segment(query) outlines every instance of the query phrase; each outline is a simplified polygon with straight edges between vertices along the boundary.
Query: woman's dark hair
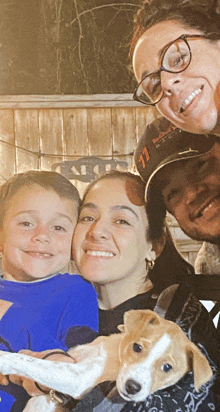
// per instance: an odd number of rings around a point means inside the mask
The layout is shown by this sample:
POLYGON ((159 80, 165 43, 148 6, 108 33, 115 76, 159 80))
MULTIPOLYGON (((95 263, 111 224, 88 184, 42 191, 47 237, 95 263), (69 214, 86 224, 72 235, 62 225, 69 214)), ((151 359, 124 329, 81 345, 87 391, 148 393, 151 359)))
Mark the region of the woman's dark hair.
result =
POLYGON ((132 58, 135 47, 138 40, 147 29, 162 21, 173 20, 177 21, 187 28, 195 29, 201 31, 205 37, 213 41, 216 41, 220 39, 220 16, 217 9, 218 7, 218 0, 144 0, 134 19, 134 26, 133 35, 130 46, 130 57, 132 58))
POLYGON ((159 238, 161 236, 163 229, 165 225, 166 211, 166 206, 165 206, 161 190, 157 186, 151 185, 150 184, 148 191, 147 199, 146 208, 147 215, 149 228, 148 232, 148 239, 152 241, 159 238))
POLYGON ((60 174, 52 171, 47 171, 31 170, 24 173, 20 173, 15 175, 0 187, 0 226, 1 228, 5 213, 9 207, 11 198, 21 189, 24 187, 32 187, 33 185, 37 185, 46 189, 54 191, 60 198, 62 198, 74 201, 79 206, 80 199, 78 191, 74 185, 70 181, 60 174))
POLYGON ((177 249, 175 245, 172 237, 168 228, 166 230, 166 242, 164 247, 159 257, 155 260, 155 264, 152 270, 150 270, 148 275, 154 286, 154 291, 161 293, 160 292, 169 286, 173 284, 178 284, 182 283, 190 285, 190 280, 195 273, 193 266, 184 259, 181 255, 177 249))
POLYGON ((149 239, 154 240, 156 235, 166 228, 166 242, 162 252, 156 260, 152 271, 149 272, 149 277, 156 289, 160 291, 173 284, 178 283, 187 283, 188 278, 195 274, 193 266, 186 261, 181 255, 177 249, 172 238, 172 236, 169 230, 165 225, 166 214, 167 210, 164 201, 160 185, 156 179, 158 177, 155 176, 148 188, 146 209, 147 213, 149 229, 149 239))
POLYGON ((81 203, 82 205, 84 202, 85 198, 94 185, 99 181, 103 180, 112 179, 127 180, 129 179, 134 181, 137 185, 139 189, 138 194, 142 202, 144 203, 145 193, 145 183, 140 177, 140 176, 130 172, 113 170, 111 171, 101 175, 95 180, 90 183, 87 187, 82 198, 81 203))

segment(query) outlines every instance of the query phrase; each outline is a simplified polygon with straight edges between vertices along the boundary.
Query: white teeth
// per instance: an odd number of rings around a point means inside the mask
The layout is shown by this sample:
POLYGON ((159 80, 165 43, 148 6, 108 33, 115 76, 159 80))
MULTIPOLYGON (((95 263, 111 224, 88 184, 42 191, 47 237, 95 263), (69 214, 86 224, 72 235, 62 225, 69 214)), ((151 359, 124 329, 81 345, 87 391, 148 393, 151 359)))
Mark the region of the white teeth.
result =
POLYGON ((114 256, 113 253, 109 252, 101 251, 87 250, 87 252, 86 253, 92 256, 103 257, 112 257, 114 256))
POLYGON ((30 254, 38 255, 39 256, 50 257, 51 255, 46 253, 34 252, 27 252, 30 254))
POLYGON ((208 209, 213 205, 211 203, 204 209, 208 209))
POLYGON ((202 89, 200 88, 198 89, 197 89, 188 96, 183 103, 181 107, 182 112, 184 109, 185 111, 186 106, 192 101, 194 97, 200 93, 202 89))
POLYGON ((203 213, 207 210, 212 206, 212 201, 208 206, 207 205, 203 211, 203 213))

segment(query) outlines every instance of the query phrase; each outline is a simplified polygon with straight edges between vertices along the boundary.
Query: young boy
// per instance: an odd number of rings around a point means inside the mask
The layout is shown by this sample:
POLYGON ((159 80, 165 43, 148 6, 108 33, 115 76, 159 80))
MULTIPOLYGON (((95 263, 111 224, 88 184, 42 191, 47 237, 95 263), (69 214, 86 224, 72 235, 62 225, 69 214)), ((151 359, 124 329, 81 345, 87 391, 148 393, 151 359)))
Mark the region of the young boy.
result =
MULTIPOLYGON (((16 352, 22 349, 30 349, 36 351, 58 348, 67 350, 68 332, 73 336, 73 327, 76 327, 76 344, 85 342, 80 340, 84 331, 86 340, 93 337, 98 328, 98 314, 96 293, 92 286, 80 277, 66 273, 62 274, 70 260, 72 236, 77 219, 79 202, 79 195, 77 190, 68 180, 58 173, 46 171, 31 171, 16 175, 4 184, 0 190, 0 249, 3 259, 3 274, 0 278, 0 350, 16 352)), ((0 409, 5 412, 14 411, 18 412, 22 411, 28 398, 24 390, 19 386, 9 383, 9 385, 0 387, 0 409)))

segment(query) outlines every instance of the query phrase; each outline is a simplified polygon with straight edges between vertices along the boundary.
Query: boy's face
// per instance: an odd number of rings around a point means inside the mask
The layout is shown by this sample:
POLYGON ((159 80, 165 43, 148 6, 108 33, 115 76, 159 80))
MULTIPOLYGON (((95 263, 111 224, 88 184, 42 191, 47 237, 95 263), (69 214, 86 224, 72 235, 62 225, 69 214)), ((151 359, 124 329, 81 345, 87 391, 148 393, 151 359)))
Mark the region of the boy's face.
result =
POLYGON ((67 199, 61 198, 54 192, 43 188, 37 185, 29 187, 24 187, 17 192, 11 199, 3 221, 3 227, 0 233, 1 247, 3 254, 4 278, 10 280, 26 282, 44 278, 60 272, 65 268, 70 259, 72 235, 77 219, 77 207, 76 202, 67 199))

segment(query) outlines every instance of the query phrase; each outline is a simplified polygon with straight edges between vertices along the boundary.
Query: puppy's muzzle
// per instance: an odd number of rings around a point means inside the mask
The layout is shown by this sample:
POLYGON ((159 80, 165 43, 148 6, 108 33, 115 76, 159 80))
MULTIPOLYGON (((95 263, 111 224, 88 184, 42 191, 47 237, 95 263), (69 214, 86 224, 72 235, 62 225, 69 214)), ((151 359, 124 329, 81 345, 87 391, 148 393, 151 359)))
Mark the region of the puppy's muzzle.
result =
POLYGON ((128 379, 125 384, 125 389, 128 395, 134 395, 138 393, 142 388, 140 384, 136 381, 132 379, 128 379))

